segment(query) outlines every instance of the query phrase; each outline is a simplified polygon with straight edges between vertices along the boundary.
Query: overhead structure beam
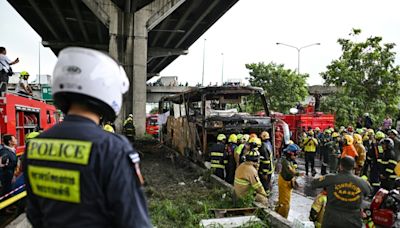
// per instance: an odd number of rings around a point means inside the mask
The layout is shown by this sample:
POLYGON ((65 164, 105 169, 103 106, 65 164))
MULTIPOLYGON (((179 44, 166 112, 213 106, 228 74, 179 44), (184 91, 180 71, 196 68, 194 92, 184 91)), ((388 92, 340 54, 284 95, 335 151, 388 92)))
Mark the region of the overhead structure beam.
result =
POLYGON ((32 6, 34 10, 39 16, 43 22, 47 27, 55 38, 58 40, 60 40, 60 36, 59 35, 54 28, 48 21, 41 10, 38 6, 34 0, 28 0, 28 1, 32 6))
POLYGON ((68 42, 50 41, 42 41, 42 45, 45 47, 49 47, 54 48, 61 49, 68 46, 78 46, 91 48, 101 50, 108 50, 108 45, 92 43, 88 42, 68 42))
POLYGON ((104 42, 104 38, 102 33, 101 30, 101 21, 100 23, 97 19, 96 24, 96 28, 98 40, 102 43, 104 42))
POLYGON ((71 0, 71 1, 73 8, 73 9, 78 20, 78 23, 81 31, 86 42, 89 42, 90 39, 89 38, 87 31, 83 22, 83 19, 78 5, 77 0, 71 0))
POLYGON ((66 22, 65 18, 62 13, 58 4, 57 1, 50 1, 50 2, 58 17, 70 40, 75 41, 75 38, 69 27, 66 22))
POLYGON ((96 16, 108 29, 110 25, 111 16, 113 12, 118 12, 119 10, 118 6, 117 6, 110 0, 82 0, 82 1, 96 16))
POLYGON ((152 60, 150 59, 161 57, 171 56, 176 55, 186 55, 188 54, 188 50, 186 49, 175 49, 157 48, 150 48, 148 51, 148 62, 152 60))
POLYGON ((152 30, 155 27, 173 12, 187 0, 169 0, 166 4, 161 7, 156 13, 151 16, 147 22, 147 27, 148 31, 152 30))

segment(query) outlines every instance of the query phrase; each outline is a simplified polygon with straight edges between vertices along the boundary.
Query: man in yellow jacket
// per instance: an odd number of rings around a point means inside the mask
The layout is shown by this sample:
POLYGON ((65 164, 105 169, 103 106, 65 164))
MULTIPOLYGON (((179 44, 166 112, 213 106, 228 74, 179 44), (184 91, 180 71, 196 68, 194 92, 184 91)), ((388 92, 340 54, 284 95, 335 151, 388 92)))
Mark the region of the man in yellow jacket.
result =
POLYGON ((314 137, 314 133, 311 129, 308 134, 308 137, 304 138, 303 141, 305 156, 305 164, 306 174, 308 177, 308 171, 309 163, 311 163, 311 168, 312 176, 315 176, 316 172, 314 167, 316 150, 317 150, 318 142, 316 138, 314 137))
POLYGON ((325 187, 323 190, 323 191, 320 192, 314 200, 310 212, 309 220, 314 222, 316 228, 321 228, 323 220, 323 216, 324 214, 327 201, 327 192, 325 187))
POLYGON ((246 161, 240 164, 235 173, 234 188, 235 194, 238 198, 243 199, 245 198, 254 191, 255 195, 255 201, 267 205, 268 203, 267 195, 261 183, 258 175, 258 171, 260 156, 258 150, 252 149, 246 156, 246 161))

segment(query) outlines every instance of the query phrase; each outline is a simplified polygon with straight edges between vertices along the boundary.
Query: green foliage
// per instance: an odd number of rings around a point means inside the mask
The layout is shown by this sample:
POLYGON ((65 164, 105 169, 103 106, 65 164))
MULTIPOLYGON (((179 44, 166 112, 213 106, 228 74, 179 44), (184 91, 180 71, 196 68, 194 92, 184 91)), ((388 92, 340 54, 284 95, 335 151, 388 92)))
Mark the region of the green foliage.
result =
POLYGON ((289 69, 285 69, 283 64, 276 64, 271 62, 270 64, 258 63, 246 64, 246 68, 250 70, 249 74, 251 76, 249 80, 252 86, 262 87, 269 102, 270 109, 277 112, 288 113, 289 109, 295 106, 297 102, 304 100, 308 94, 308 90, 306 81, 308 74, 302 74, 298 75, 296 72, 289 69))
POLYGON ((159 107, 155 107, 150 110, 150 114, 158 114, 159 109, 157 108, 159 107))
POLYGON ((397 105, 400 101, 398 92, 400 88, 400 71, 399 66, 395 65, 395 52, 392 51, 395 45, 394 43, 382 43, 382 37, 371 37, 362 42, 354 41, 361 33, 361 29, 354 29, 350 35, 354 40, 348 39, 338 39, 338 43, 342 46, 342 54, 337 60, 333 60, 327 67, 327 71, 320 74, 325 80, 325 85, 332 85, 339 88, 338 92, 329 96, 321 102, 321 109, 326 112, 331 112, 336 114, 336 124, 345 126, 356 121, 357 117, 361 116, 366 112, 371 113, 375 123, 381 123, 386 114, 398 114, 397 105))

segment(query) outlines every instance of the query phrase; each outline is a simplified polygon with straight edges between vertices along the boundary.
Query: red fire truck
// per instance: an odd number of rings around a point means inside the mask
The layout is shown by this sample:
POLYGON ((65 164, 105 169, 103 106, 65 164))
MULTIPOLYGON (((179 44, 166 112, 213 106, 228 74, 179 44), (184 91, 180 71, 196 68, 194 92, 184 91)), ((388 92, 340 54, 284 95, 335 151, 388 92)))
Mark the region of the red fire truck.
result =
POLYGON ((158 114, 151 114, 146 117, 146 133, 150 135, 153 135, 154 137, 158 137, 159 130, 158 119, 158 114))

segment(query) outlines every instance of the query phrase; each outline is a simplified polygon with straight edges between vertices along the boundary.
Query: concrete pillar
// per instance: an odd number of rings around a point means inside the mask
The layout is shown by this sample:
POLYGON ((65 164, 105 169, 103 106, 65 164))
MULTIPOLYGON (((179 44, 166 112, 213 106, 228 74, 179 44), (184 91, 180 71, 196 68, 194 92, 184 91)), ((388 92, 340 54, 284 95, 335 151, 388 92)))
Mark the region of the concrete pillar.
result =
POLYGON ((136 131, 136 135, 140 137, 144 135, 145 131, 146 109, 146 92, 147 70, 147 64, 148 32, 146 25, 147 21, 151 15, 149 10, 145 7, 135 13, 134 26, 134 60, 133 95, 133 112, 136 131))

